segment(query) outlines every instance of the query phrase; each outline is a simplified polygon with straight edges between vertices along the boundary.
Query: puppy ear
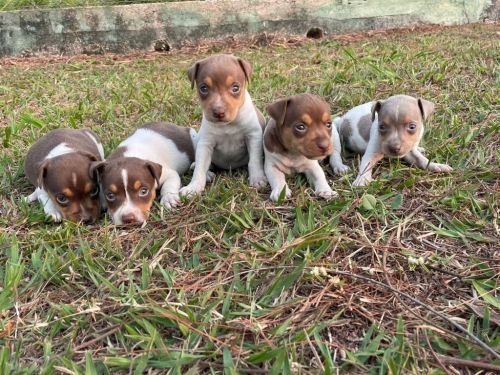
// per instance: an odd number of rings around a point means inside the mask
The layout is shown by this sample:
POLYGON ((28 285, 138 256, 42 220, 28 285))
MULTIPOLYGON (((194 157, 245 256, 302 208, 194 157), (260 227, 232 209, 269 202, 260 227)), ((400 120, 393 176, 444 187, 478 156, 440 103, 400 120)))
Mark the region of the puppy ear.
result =
POLYGON ((434 111, 435 107, 434 103, 431 102, 424 99, 419 98, 418 101, 418 105, 423 119, 426 120, 434 111))
POLYGON ((371 116, 372 122, 373 122, 375 118, 375 114, 379 112, 382 106, 383 102, 379 100, 375 103, 374 103, 372 107, 371 112, 372 118, 371 116))
POLYGON ((251 75, 253 71, 252 65, 247 61, 240 58, 237 58, 238 62, 242 69, 245 75, 246 81, 248 82, 251 75))
POLYGON ((94 161, 90 164, 89 169, 89 175, 91 179, 95 180, 99 180, 99 179, 102 174, 107 163, 106 161, 94 161))
POLYGON ((150 171, 150 172, 156 181, 159 186, 159 182, 162 172, 162 167, 160 164, 153 162, 148 161, 147 163, 146 161, 146 166, 150 171))
POLYGON ((197 62, 189 68, 187 72, 188 77, 191 83, 191 89, 193 89, 195 85, 195 83, 200 65, 200 62, 197 62))
POLYGON ((276 101, 270 104, 266 107, 266 110, 269 114, 276 122, 278 126, 282 126, 284 122, 287 108, 289 105, 291 101, 291 99, 287 98, 276 101))
POLYGON ((41 165, 40 167, 38 176, 37 181, 38 187, 43 188, 44 184, 44 181, 47 175, 47 172, 50 165, 50 159, 46 159, 41 165))

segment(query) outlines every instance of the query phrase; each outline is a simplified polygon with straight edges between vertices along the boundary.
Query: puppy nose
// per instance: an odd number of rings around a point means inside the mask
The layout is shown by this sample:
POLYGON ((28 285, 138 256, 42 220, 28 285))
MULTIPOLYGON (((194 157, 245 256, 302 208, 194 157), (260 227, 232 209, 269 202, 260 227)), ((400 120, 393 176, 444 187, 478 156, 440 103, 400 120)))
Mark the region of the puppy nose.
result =
POLYGON ((213 116, 218 119, 222 119, 225 117, 225 113, 224 110, 216 109, 214 109, 213 112, 213 116))
POLYGON ((134 223, 138 221, 136 217, 133 213, 129 213, 122 216, 122 222, 125 224, 129 224, 134 223))
POLYGON ((330 146, 330 141, 328 140, 324 140, 317 142, 317 144, 318 149, 322 152, 325 152, 329 150, 330 146))
POLYGON ((400 152, 401 148, 400 144, 395 146, 390 146, 390 151, 395 154, 398 154, 400 152))
POLYGON ((88 214, 84 215, 81 215, 81 221, 86 224, 90 224, 94 222, 94 220, 92 216, 88 214))

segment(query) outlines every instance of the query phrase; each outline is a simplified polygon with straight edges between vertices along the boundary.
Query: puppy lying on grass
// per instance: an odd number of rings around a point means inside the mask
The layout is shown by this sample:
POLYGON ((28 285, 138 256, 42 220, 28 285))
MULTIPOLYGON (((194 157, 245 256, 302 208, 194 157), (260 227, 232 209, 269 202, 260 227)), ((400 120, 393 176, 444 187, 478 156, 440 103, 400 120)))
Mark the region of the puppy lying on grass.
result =
MULTIPOLYGON (((342 143, 347 150, 363 155, 360 166, 358 175, 353 184, 355 186, 367 186, 372 180, 372 170, 376 163, 385 157, 392 157, 401 158, 405 161, 422 169, 434 172, 449 172, 453 169, 446 164, 442 164, 431 162, 422 154, 423 149, 419 147, 424 131, 424 122, 434 110, 434 103, 423 99, 418 99, 405 95, 397 95, 384 100, 369 102, 353 108, 340 118, 334 120, 338 132, 332 132, 332 142, 342 143)), ((347 170, 342 161, 339 148, 335 148, 330 158, 330 164, 335 174, 344 174, 347 170)))
POLYGON ((318 161, 328 156, 332 151, 331 133, 332 125, 329 105, 321 98, 315 95, 307 94, 300 94, 273 102, 266 108, 271 117, 264 131, 264 147, 265 161, 264 166, 265 172, 272 189, 270 200, 278 201, 283 190, 285 190, 285 199, 291 197, 291 192, 286 183, 285 175, 296 172, 305 174, 314 187, 316 196, 328 199, 338 195, 331 189, 327 181, 323 170, 318 161))

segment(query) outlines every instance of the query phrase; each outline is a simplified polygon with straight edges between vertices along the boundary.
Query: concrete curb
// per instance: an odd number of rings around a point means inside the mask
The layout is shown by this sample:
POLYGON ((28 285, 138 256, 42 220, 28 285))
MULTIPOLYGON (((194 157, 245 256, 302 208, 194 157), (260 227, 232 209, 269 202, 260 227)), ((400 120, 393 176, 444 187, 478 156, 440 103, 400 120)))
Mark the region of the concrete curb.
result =
POLYGON ((498 20, 499 0, 382 0, 365 0, 206 0, 102 7, 31 10, 0 12, 0 56, 13 56, 42 54, 123 53, 135 50, 166 50, 207 40, 266 32, 270 33, 281 32, 293 35, 304 35, 312 28, 317 27, 327 34, 334 34, 427 24, 457 25, 477 22, 489 17, 498 20))

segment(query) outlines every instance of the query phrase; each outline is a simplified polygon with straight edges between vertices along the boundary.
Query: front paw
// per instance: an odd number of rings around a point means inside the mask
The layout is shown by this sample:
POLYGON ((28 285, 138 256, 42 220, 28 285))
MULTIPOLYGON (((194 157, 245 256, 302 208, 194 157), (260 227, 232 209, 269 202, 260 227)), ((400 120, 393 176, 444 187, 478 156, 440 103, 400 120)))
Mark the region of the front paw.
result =
POLYGON ((341 175, 339 176, 345 175, 349 173, 350 169, 347 165, 341 164, 337 164, 333 166, 332 167, 333 173, 336 175, 341 175))
POLYGON ((429 170, 436 173, 448 173, 454 170, 453 169, 453 168, 446 164, 434 163, 430 163, 428 167, 426 168, 429 170))
POLYGON ((180 202, 180 199, 179 194, 175 193, 167 193, 163 195, 162 194, 160 201, 161 204, 168 209, 170 209, 174 208, 178 206, 180 202))
POLYGON ((249 184, 251 187, 259 189, 260 188, 267 186, 267 179, 265 175, 263 174, 251 174, 249 178, 249 184))
MULTIPOLYGON (((282 193, 282 190, 284 189, 273 189, 270 195, 270 199, 275 202, 277 202, 279 199, 282 193)), ((289 186, 285 186, 285 200, 290 198, 291 196, 291 190, 287 187, 289 186)))
POLYGON ((327 200, 332 199, 338 197, 338 193, 328 188, 329 189, 323 189, 315 191, 315 195, 319 197, 327 200))
POLYGON ((353 183, 353 186, 360 187, 366 186, 370 184, 371 181, 372 183, 372 178, 367 176, 361 175, 362 176, 358 176, 353 183))
POLYGON ((191 183, 186 186, 182 188, 181 188, 179 192, 181 196, 190 196, 197 195, 203 192, 204 188, 204 186, 200 184, 195 183, 191 183))
POLYGON ((215 178, 215 173, 209 170, 208 170, 206 174, 206 181, 208 182, 212 182, 215 178))
POLYGON ((47 217, 50 219, 55 223, 59 223, 61 222, 63 218, 62 214, 58 211, 54 210, 48 210, 45 212, 47 217))

